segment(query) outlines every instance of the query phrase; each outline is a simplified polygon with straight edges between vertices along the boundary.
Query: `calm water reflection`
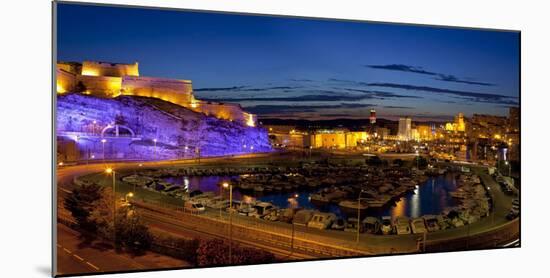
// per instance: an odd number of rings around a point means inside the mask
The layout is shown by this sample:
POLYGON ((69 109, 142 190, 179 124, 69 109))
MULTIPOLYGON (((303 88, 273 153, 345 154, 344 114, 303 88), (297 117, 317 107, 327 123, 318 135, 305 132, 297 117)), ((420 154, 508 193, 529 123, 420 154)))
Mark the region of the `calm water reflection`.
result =
MULTIPOLYGON (((395 217, 400 216, 417 217, 428 214, 439 214, 447 207, 456 205, 455 201, 448 193, 456 190, 456 181, 452 174, 449 174, 435 177, 431 177, 415 191, 406 194, 399 200, 390 206, 374 211, 367 211, 365 216, 367 215, 379 217, 389 215, 395 217)), ((267 201, 283 208, 288 206, 288 201, 294 194, 298 193, 297 203, 299 207, 314 209, 318 209, 327 212, 332 212, 341 217, 346 217, 337 204, 330 204, 322 207, 316 206, 310 202, 309 196, 316 191, 299 191, 297 192, 273 193, 255 196, 258 200, 267 201)), ((198 190, 205 192, 214 192, 219 195, 220 189, 218 184, 224 181, 228 181, 238 177, 226 176, 211 176, 207 177, 177 177, 167 178, 166 181, 186 187, 191 191, 198 190)), ((240 193, 238 190, 234 190, 234 196, 235 200, 239 200, 245 195, 240 193)), ((228 195, 227 189, 224 194, 228 195)))

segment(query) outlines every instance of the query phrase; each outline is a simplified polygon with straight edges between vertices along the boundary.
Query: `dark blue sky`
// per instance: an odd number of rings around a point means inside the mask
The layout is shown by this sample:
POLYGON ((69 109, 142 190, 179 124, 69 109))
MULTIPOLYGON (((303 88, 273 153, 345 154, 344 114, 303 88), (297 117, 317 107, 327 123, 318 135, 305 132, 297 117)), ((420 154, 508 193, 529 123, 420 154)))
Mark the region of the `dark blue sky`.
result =
POLYGON ((474 113, 506 115, 508 106, 517 106, 519 99, 519 33, 352 22, 175 11, 58 4, 58 59, 64 61, 95 60, 117 62, 140 62, 140 75, 192 80, 198 98, 240 103, 246 109, 265 117, 318 118, 367 117, 369 108, 375 108, 379 115, 392 118, 401 115, 411 115, 413 120, 445 119, 461 111, 468 116, 474 113))

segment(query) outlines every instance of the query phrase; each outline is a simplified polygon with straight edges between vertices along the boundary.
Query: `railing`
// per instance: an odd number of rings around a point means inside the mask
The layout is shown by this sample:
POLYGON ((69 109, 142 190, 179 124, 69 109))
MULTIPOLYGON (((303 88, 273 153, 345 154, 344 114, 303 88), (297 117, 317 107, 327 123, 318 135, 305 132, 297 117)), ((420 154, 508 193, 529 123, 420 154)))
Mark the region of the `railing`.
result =
MULTIPOLYGON (((231 226, 233 239, 242 242, 271 246, 289 250, 293 247, 294 251, 307 254, 311 257, 339 257, 372 255, 373 254, 365 250, 353 249, 337 243, 332 243, 328 237, 320 237, 302 230, 303 227, 295 226, 294 237, 292 237, 292 228, 275 225, 275 223, 253 218, 245 218, 234 215, 231 226)), ((181 207, 167 205, 165 204, 160 207, 156 205, 151 205, 150 202, 140 202, 133 201, 134 205, 151 211, 155 211, 178 222, 178 224, 183 225, 194 230, 207 232, 211 231, 221 237, 228 238, 230 226, 229 221, 229 215, 225 212, 220 219, 219 213, 214 210, 199 214, 186 211, 181 207)))
POLYGON ((454 251, 463 250, 469 250, 489 248, 494 248, 515 239, 519 238, 520 229, 519 224, 519 217, 502 225, 485 232, 476 234, 469 236, 465 236, 451 239, 429 240, 425 242, 425 250, 423 242, 419 241, 419 250, 424 250, 427 252, 454 251))

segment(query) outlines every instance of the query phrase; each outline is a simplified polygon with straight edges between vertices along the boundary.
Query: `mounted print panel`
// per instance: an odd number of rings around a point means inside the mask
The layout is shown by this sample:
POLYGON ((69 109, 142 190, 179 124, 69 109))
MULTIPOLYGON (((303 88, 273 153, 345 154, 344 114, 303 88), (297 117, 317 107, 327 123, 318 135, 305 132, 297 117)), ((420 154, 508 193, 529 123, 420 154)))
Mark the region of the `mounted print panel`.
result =
POLYGON ((54 2, 54 61, 53 65, 55 201, 54 214, 54 276, 259 264, 516 247, 520 245, 520 31, 513 31, 313 18, 61 2, 54 2))

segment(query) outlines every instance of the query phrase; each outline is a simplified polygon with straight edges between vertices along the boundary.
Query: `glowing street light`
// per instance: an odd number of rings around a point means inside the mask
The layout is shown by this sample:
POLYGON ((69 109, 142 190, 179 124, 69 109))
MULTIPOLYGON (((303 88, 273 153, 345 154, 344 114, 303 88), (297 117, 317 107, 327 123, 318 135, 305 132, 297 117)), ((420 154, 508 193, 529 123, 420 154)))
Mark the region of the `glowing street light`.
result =
MULTIPOLYGON (((291 253, 292 255, 294 251, 294 247, 295 229, 295 224, 293 220, 292 222, 292 226, 291 243, 291 253)), ((296 208, 297 206, 297 199, 299 196, 297 193, 293 195, 293 197, 288 199, 288 201, 290 205, 292 208, 296 208)))
POLYGON ((105 139, 101 139, 102 147, 103 154, 102 158, 105 163, 105 143, 108 141, 105 139))
POLYGON ((365 190, 361 189, 361 191, 359 192, 357 208, 357 225, 356 230, 357 228, 356 239, 356 243, 359 244, 360 234, 360 227, 361 223, 360 212, 360 203, 363 198, 361 198, 361 194, 365 192, 365 190))
POLYGON ((125 196, 125 200, 128 204, 128 198, 130 198, 134 197, 134 196, 133 192, 130 192, 126 194, 125 196))
POLYGON ((230 265, 232 262, 232 216, 233 212, 232 195, 232 184, 231 184, 227 182, 223 182, 222 184, 223 188, 229 188, 230 196, 229 194, 230 207, 229 212, 230 226, 229 225, 230 232, 229 230, 230 238, 229 255, 230 265))
POLYGON ((93 121, 92 134, 95 135, 96 131, 96 127, 97 121, 95 120, 93 121))
POLYGON ((116 199, 116 172, 110 167, 109 167, 105 169, 105 173, 110 174, 112 174, 112 181, 113 199, 113 235, 114 245, 116 249, 116 246, 116 199))

